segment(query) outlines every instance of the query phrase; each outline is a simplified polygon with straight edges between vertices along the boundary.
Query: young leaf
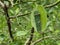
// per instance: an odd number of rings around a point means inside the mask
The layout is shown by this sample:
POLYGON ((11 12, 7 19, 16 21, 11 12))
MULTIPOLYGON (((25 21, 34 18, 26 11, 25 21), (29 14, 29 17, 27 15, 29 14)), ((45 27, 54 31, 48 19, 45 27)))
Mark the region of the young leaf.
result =
POLYGON ((38 5, 37 8, 40 14, 40 19, 41 25, 41 29, 43 32, 46 28, 47 20, 47 13, 43 6, 42 5, 38 5))
POLYGON ((35 31, 37 31, 36 22, 35 23, 35 18, 34 11, 36 10, 33 10, 30 16, 31 20, 31 24, 33 28, 34 26, 35 31))

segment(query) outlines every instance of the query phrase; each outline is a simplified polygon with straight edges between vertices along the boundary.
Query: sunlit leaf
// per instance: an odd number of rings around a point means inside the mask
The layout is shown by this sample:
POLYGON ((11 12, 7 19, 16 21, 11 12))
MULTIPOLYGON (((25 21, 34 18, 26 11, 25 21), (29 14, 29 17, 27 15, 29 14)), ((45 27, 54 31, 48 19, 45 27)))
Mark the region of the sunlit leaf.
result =
POLYGON ((45 9, 42 5, 38 5, 38 7, 37 8, 40 14, 40 19, 41 25, 41 29, 43 32, 46 28, 47 20, 47 13, 45 9))
POLYGON ((18 14, 20 10, 18 7, 15 11, 16 14, 18 14))

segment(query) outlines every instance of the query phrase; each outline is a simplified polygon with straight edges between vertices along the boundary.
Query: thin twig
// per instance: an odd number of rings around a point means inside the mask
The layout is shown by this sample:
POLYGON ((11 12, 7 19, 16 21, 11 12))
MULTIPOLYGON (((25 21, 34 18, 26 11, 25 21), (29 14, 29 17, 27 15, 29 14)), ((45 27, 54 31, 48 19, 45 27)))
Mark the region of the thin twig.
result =
POLYGON ((30 11, 29 13, 23 14, 19 15, 21 14, 14 16, 10 16, 10 19, 13 19, 17 17, 25 16, 30 14, 30 11))
POLYGON ((51 38, 53 36, 46 36, 44 37, 39 39, 32 43, 31 45, 35 45, 35 44, 44 40, 45 39, 51 38))
POLYGON ((49 5, 45 5, 44 7, 46 8, 50 8, 55 6, 59 4, 60 2, 60 0, 54 3, 49 5))

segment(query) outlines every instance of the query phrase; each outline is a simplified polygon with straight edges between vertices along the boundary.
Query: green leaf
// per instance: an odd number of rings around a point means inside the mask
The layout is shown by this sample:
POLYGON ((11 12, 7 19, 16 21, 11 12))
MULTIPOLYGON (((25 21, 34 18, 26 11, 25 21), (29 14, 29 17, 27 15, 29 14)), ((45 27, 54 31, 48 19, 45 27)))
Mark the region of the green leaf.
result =
POLYGON ((30 16, 31 18, 31 24, 33 28, 34 26, 35 31, 37 31, 36 22, 35 21, 35 17, 34 13, 35 9, 34 9, 31 14, 30 16))
POLYGON ((27 31, 19 31, 15 34, 18 36, 23 36, 27 34, 27 31))
POLYGON ((16 6, 10 8, 9 11, 10 14, 11 12, 11 15, 17 15, 19 13, 20 9, 18 5, 14 5, 16 6))
POLYGON ((42 5, 38 5, 37 8, 40 14, 40 19, 41 25, 41 29, 43 32, 46 28, 47 20, 47 13, 43 6, 42 5))
POLYGON ((15 11, 15 14, 18 14, 20 10, 18 7, 15 11))

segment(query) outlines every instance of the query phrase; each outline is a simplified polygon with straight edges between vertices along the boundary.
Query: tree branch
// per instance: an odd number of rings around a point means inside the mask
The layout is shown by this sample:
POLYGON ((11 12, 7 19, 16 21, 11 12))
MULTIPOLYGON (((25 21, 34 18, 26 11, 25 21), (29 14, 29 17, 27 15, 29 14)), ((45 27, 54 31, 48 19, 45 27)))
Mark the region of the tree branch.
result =
POLYGON ((31 35, 30 36, 27 40, 24 45, 30 45, 32 41, 34 32, 34 28, 32 27, 31 31, 31 35))
POLYGON ((3 9, 6 17, 8 28, 11 39, 14 41, 11 29, 11 23, 8 12, 8 7, 0 0, 0 5, 3 9))
POLYGON ((11 16, 10 19, 15 19, 13 18, 24 16, 30 14, 30 12, 26 14, 20 14, 22 15, 18 14, 17 16, 11 16))
POLYGON ((40 42, 45 39, 51 38, 53 36, 48 36, 41 38, 32 43, 31 45, 35 45, 36 43, 40 42))
POLYGON ((59 4, 60 2, 60 0, 52 4, 44 6, 46 8, 50 8, 55 6, 59 4))

